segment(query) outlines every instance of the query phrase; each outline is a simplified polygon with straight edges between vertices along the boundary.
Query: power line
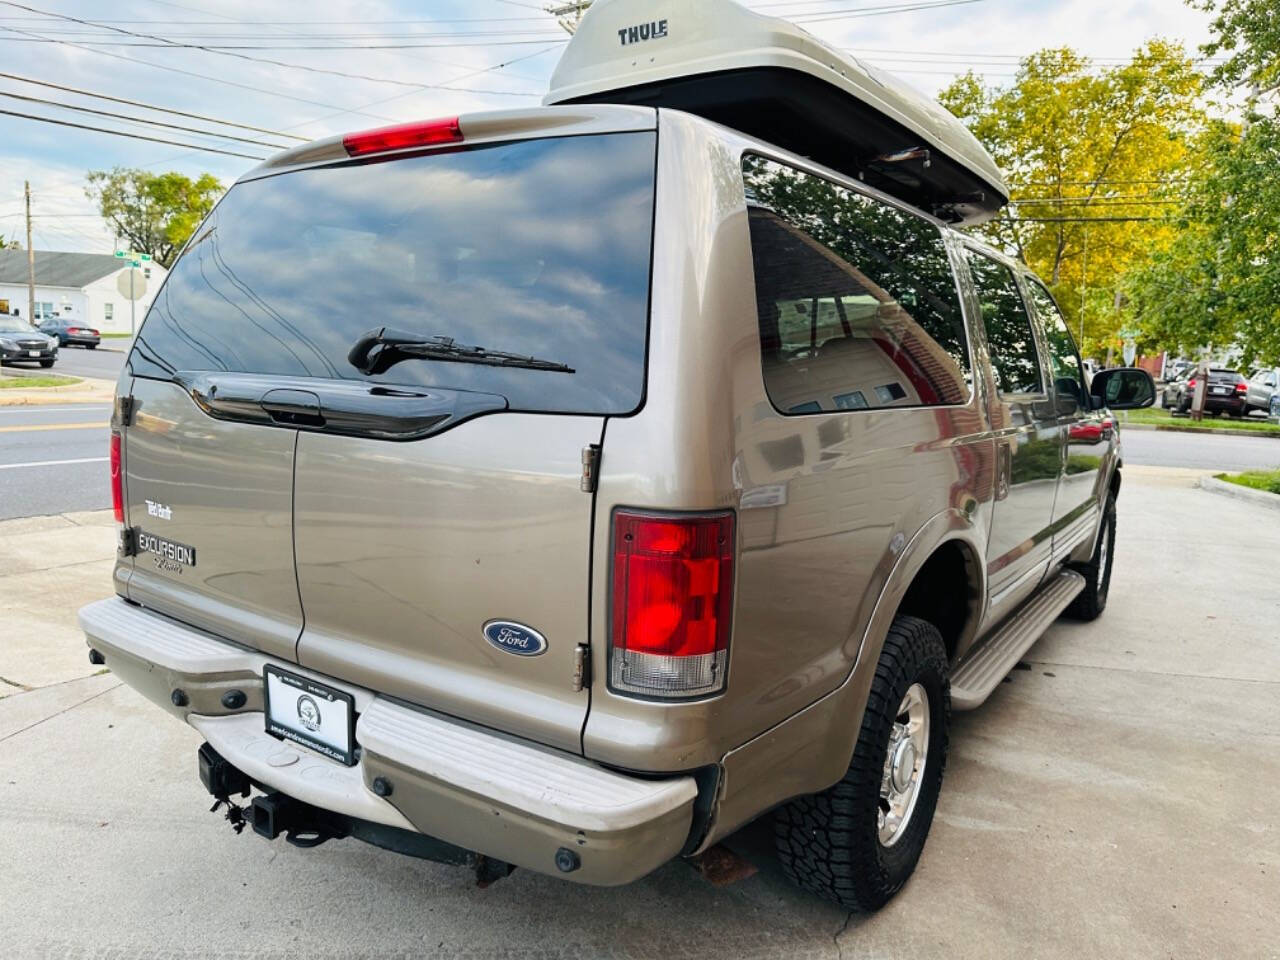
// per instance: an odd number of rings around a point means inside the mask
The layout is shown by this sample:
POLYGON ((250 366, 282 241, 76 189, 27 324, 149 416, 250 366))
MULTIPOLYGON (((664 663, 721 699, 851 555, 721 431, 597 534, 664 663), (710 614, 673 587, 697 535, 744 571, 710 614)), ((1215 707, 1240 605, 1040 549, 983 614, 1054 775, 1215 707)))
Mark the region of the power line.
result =
MULTIPOLYGON (((257 62, 314 73, 361 80, 422 88, 435 86, 430 84, 421 84, 342 71, 251 56, 228 49, 224 50, 200 44, 179 44, 157 35, 111 26, 103 26, 102 29, 125 36, 160 42, 160 46, 175 48, 194 49, 252 62, 257 62)), ((10 0, 0 0, 0 4, 34 13, 93 27, 92 22, 68 15, 49 12, 10 0)), ((146 46, 149 44, 124 44, 121 46, 146 46)), ((57 42, 66 42, 51 38, 44 38, 57 42)), ((545 41, 517 41, 521 43, 545 41)), ((92 43, 86 46, 94 46, 98 44, 92 43)))
POLYGON ((287 149, 283 145, 252 139, 170 123, 60 102, 43 98, 32 97, 0 90, 2 97, 100 116, 118 120, 122 120, 190 133, 266 147, 275 150, 287 149))
MULTIPOLYGON (((549 43, 568 43, 568 38, 543 37, 528 39, 504 40, 487 40, 467 43, 437 42, 416 43, 392 42, 373 44, 275 44, 271 43, 245 44, 186 43, 173 40, 146 41, 80 40, 85 46, 154 49, 190 49, 278 66, 340 76, 345 78, 406 85, 415 85, 410 82, 350 73, 250 56, 238 51, 262 51, 281 50, 302 51, 361 50, 452 49, 505 46, 524 46, 549 43)), ((25 42, 58 43, 67 42, 55 37, 33 38, 25 42)), ((980 0, 949 0, 949 2, 980 2, 980 0)))
MULTIPOLYGON (((57 40, 56 42, 67 46, 119 60, 136 63, 187 76, 193 77, 297 102, 328 109, 341 110, 336 105, 295 96, 274 90, 187 70, 100 49, 71 41, 57 40)), ((31 36, 39 36, 16 28, 0 25, 0 30, 31 36)), ((363 115, 390 122, 394 118, 367 113, 363 115)), ((360 109, 342 111, 364 113, 360 109)))
POLYGON ((139 134, 80 124, 68 121, 0 109, 0 114, 84 130, 109 134, 121 137, 177 146, 193 150, 263 161, 264 157, 235 152, 216 148, 152 137, 139 134))
POLYGON ((984 2, 984 0, 930 0, 932 1, 883 7, 849 8, 845 11, 827 11, 819 13, 798 14, 790 19, 795 23, 814 23, 914 12, 984 2))
POLYGON ((84 96, 142 108, 158 112, 195 119, 230 127, 305 142, 306 138, 250 125, 223 120, 203 115, 150 104, 138 101, 90 91, 78 88, 4 72, 0 72, 0 78, 4 78, 73 93, 84 96))

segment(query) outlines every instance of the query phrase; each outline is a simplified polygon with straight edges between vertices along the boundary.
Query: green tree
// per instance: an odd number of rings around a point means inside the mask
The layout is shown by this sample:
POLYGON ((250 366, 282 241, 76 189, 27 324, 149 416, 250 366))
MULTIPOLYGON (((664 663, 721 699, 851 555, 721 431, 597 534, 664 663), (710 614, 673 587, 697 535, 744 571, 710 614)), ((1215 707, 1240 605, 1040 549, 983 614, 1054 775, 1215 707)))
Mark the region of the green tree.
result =
POLYGON ((180 249, 223 192, 223 185, 211 174, 202 174, 195 180, 176 172, 157 174, 141 169, 117 168, 110 171, 91 171, 87 175, 86 195, 97 203, 102 216, 114 227, 117 236, 127 241, 135 250, 149 254, 164 267, 170 266, 180 249))
POLYGON ((1280 166, 1280 108, 1275 98, 1280 89, 1280 15, 1273 0, 1191 0, 1193 6, 1215 13, 1213 40, 1202 49, 1207 56, 1227 55, 1212 76, 1221 92, 1245 97, 1242 123, 1218 122, 1209 129, 1203 172, 1194 180, 1175 243, 1155 253, 1126 279, 1136 314, 1148 340, 1186 352, 1205 346, 1234 346, 1240 348, 1246 366, 1255 361, 1280 362, 1280 184, 1275 172, 1280 166))
POLYGON ((7 239, 4 235, 0 235, 0 250, 9 249, 21 249, 21 242, 16 239, 7 239))
POLYGON ((957 79, 939 98, 989 149, 1010 180, 1013 203, 980 232, 1019 257, 1045 278, 1077 331, 1084 311, 1086 355, 1119 346, 1118 331, 1127 322, 1119 283, 1128 266, 1174 241, 1175 230, 1163 221, 1165 212, 1174 211, 1183 182, 1199 164, 1196 138, 1204 119, 1199 99, 1204 84, 1192 60, 1178 44, 1157 40, 1136 51, 1129 63, 1101 69, 1070 49, 1045 49, 1023 60, 1011 86, 987 87, 972 73, 957 79))
POLYGON ((1215 14, 1212 25, 1213 39, 1201 49, 1207 57, 1225 56, 1225 60, 1214 69, 1213 82, 1223 88, 1247 88, 1255 99, 1280 90, 1280 11, 1275 0, 1189 0, 1191 6, 1215 14))

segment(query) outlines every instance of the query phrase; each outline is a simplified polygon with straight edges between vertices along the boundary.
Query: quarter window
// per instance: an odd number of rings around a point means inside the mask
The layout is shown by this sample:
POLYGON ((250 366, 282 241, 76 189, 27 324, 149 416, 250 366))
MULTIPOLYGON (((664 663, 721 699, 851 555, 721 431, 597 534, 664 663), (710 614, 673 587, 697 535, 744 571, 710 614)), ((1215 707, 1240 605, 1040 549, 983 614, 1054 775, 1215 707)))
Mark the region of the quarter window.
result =
POLYGON ((1040 393, 1043 388, 1038 357, 1030 320, 1013 274, 1008 267, 978 252, 967 250, 967 257, 978 296, 987 337, 996 387, 1003 394, 1040 393))
POLYGON ((948 253, 940 230, 928 221, 824 179, 762 158, 746 157, 744 163, 765 387, 775 408, 786 414, 966 403, 970 395, 970 364, 963 320, 948 253))

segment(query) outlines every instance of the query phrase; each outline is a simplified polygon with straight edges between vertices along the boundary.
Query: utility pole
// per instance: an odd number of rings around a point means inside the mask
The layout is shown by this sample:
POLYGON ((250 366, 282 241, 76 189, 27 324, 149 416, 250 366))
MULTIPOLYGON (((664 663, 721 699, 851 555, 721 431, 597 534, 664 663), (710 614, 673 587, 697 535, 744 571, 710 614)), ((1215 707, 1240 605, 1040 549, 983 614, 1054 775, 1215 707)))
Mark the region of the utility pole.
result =
POLYGON ((30 203, 31 198, 29 181, 24 181, 26 236, 28 267, 28 308, 27 321, 34 325, 35 321, 35 265, 34 250, 32 244, 32 227, 30 203))
POLYGON ((571 0, 571 2, 564 2, 552 4, 545 7, 545 11, 555 17, 558 23, 565 31, 571 35, 575 33, 583 15, 592 4, 592 0, 571 0))

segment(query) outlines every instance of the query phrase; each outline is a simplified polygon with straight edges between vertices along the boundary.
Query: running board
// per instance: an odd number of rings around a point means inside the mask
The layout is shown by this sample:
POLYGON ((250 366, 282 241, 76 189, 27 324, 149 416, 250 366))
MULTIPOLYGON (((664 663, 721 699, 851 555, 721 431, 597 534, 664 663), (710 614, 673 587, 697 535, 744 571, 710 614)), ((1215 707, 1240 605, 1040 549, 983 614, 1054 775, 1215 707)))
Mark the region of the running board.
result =
POLYGON ((1060 573, 1011 616, 998 630, 969 653, 953 672, 951 679, 951 703, 954 710, 972 710, 981 705, 1014 667, 1022 656, 1084 588, 1086 583, 1082 575, 1069 569, 1060 573))

